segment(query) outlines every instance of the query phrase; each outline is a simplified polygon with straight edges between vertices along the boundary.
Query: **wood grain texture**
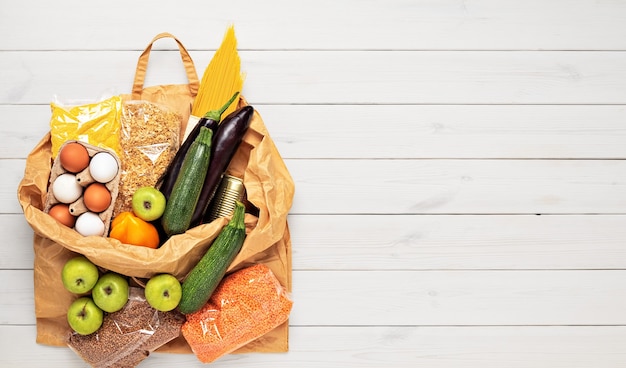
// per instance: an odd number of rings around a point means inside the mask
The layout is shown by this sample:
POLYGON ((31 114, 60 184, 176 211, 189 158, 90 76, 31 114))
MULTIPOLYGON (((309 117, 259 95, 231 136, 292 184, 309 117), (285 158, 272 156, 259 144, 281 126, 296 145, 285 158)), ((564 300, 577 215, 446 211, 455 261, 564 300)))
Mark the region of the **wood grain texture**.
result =
MULTIPOLYGON (((294 306, 290 316, 290 325, 299 326, 460 326, 617 325, 626 325, 626 315, 622 312, 626 306, 626 298, 622 298, 626 285, 626 272, 622 270, 570 271, 463 271, 349 270, 297 271, 293 272, 293 293, 294 306)), ((15 281, 0 285, 0 292, 7 297, 0 300, 0 324, 13 325, 35 324, 34 313, 32 274, 31 270, 0 270, 3 279, 15 281)))
POLYGON ((393 215, 291 215, 289 219, 293 242, 299 246, 294 250, 294 268, 301 270, 395 270, 515 270, 622 269, 626 268, 626 250, 623 245, 626 234, 626 216, 600 215, 596 216, 570 215, 561 216, 475 215, 393 215))
MULTIPOLYGON (((283 158, 312 159, 370 159, 393 158, 416 159, 424 158, 503 159, 515 158, 586 159, 626 159, 626 107, 619 105, 578 105, 566 106, 544 105, 500 105, 496 106, 476 105, 259 105, 254 106, 263 118, 283 158)), ((49 130, 50 108, 47 103, 38 105, 0 105, 0 114, 9 124, 0 125, 0 134, 4 139, 4 144, 0 146, 0 158, 25 158, 30 151, 49 130), (20 131, 13 127, 20 126, 20 131)))
MULTIPOLYGON (((626 355, 622 348, 626 340, 626 326, 596 327, 566 326, 560 327, 354 327, 303 327, 295 326, 290 329, 290 352, 282 354, 260 354, 230 355, 210 364, 215 367, 239 367, 252 368, 260 365, 289 368, 294 367, 313 368, 322 365, 351 368, 379 368, 383 361, 386 367, 411 367, 417 364, 440 368, 458 367, 467 368, 535 367, 548 368, 584 368, 595 366, 620 368, 626 366, 626 355)), ((0 326, 0 342, 7 350, 0 358, 0 364, 26 361, 33 366, 47 365, 67 368, 84 367, 84 362, 68 349, 50 347, 34 344, 35 330, 33 326, 0 326)), ((147 367, 205 367, 192 355, 175 355, 156 352, 149 357, 141 364, 147 367)))
MULTIPOLYGON (((588 213, 623 214, 626 203, 626 162, 621 160, 377 160, 337 160, 284 160, 298 188, 292 208, 293 214, 561 214, 588 213)), ((24 160, 3 160, 2 164, 5 175, 0 180, 0 213, 21 213, 21 208, 17 199, 16 191, 24 172, 24 160)))
MULTIPOLYGON (((541 215, 393 215, 293 215, 288 216, 293 244, 297 245, 293 250, 293 267, 297 270, 524 270, 571 270, 626 269, 626 250, 623 244, 626 237, 626 215, 541 215)), ((31 269, 33 264, 32 230, 21 214, 0 215, 0 229, 5 245, 0 248, 0 269, 31 269)))
MULTIPOLYGON (((534 52, 524 51, 508 52, 486 51, 475 52, 445 51, 281 51, 240 51, 242 70, 248 75, 242 92, 251 104, 263 103, 282 104, 622 104, 626 102, 626 52, 534 52)), ((5 82, 0 87, 0 104, 47 104, 56 94, 64 99, 94 99, 105 93, 130 93, 138 56, 136 51, 65 51, 6 51, 0 58, 0 77, 5 82)), ((151 56, 145 85, 187 83, 178 51, 164 51, 151 56)), ((191 52, 197 68, 202 71, 211 59, 212 51, 191 52)))
MULTIPOLYGON (((218 47, 227 25, 234 23, 246 78, 243 94, 261 114, 297 185, 289 221, 293 245, 293 307, 289 353, 230 355, 211 365, 218 367, 333 367, 588 368, 626 368, 626 274, 626 160, 626 2, 583 0, 422 0, 289 2, 280 0, 209 3, 199 0, 184 2, 149 1, 93 3, 70 0, 53 2, 0 0, 0 137, 0 235, 0 367, 85 367, 72 350, 36 345, 32 276, 32 230, 24 219, 15 195, 27 154, 48 130, 51 100, 96 99, 108 94, 129 92, 139 52, 158 32, 169 31, 184 41, 201 73, 218 47)), ((164 40, 155 44, 145 85, 186 82, 174 42, 164 40)), ((193 355, 153 354, 142 367, 203 367, 193 355)))
POLYGON ((292 209, 293 213, 336 214, 489 214, 623 213, 625 208, 626 162, 619 160, 603 161, 587 160, 357 160, 300 160, 286 162, 298 187, 295 202, 292 209))
POLYGON ((157 31, 169 30, 185 41, 187 47, 193 49, 215 48, 228 24, 235 23, 240 47, 244 49, 343 49, 410 50, 414 49, 455 50, 623 50, 626 33, 623 24, 626 19, 626 5, 620 1, 564 0, 532 0, 521 2, 513 0, 415 0, 411 1, 395 0, 365 2, 324 0, 298 3, 280 0, 258 2, 246 0, 216 4, 209 10, 202 0, 186 1, 184 5, 168 2, 152 3, 144 1, 127 2, 120 0, 88 5, 78 0, 66 0, 61 3, 41 3, 34 0, 9 3, 0 14, 0 33, 12 35, 0 43, 0 50, 37 49, 51 50, 116 49, 137 50, 151 39, 157 31), (47 32, 32 32, 30 25, 36 24, 47 32), (128 28, 137 23, 137 14, 143 14, 140 27, 128 28), (30 22, 23 22, 24 14, 28 14, 30 22))

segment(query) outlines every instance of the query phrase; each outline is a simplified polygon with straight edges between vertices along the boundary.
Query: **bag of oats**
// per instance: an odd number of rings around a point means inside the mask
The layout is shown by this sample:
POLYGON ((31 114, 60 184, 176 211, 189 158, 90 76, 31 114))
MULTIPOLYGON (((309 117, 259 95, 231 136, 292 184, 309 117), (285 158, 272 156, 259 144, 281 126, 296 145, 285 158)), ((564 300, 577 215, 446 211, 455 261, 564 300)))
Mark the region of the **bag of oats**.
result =
POLYGON ((142 100, 130 100, 123 102, 120 123, 121 127, 120 138, 122 168, 119 191, 113 212, 114 217, 122 212, 132 210, 131 201, 133 193, 141 187, 148 186, 155 187, 177 152, 180 144, 180 130, 182 119, 180 115, 169 108, 160 104, 142 100))

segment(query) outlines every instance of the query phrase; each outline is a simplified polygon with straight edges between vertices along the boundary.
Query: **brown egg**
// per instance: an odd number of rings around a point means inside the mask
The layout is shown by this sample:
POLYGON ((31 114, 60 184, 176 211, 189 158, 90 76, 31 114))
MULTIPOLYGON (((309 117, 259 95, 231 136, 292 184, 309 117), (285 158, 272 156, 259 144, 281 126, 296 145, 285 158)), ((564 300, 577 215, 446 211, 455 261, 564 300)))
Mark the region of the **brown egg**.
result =
POLYGON ((81 144, 76 142, 72 142, 64 145, 59 154, 59 159, 62 167, 69 172, 76 173, 80 172, 86 168, 89 164, 90 158, 87 149, 81 144))
POLYGON ((98 213, 106 210, 110 206, 112 199, 111 194, 104 184, 98 183, 93 183, 88 186, 85 190, 83 196, 84 204, 90 211, 98 213))
POLYGON ((70 213, 68 204, 64 204, 60 203, 62 204, 57 204, 50 208, 49 215, 56 219, 60 223, 71 228, 74 227, 75 222, 77 218, 70 213))

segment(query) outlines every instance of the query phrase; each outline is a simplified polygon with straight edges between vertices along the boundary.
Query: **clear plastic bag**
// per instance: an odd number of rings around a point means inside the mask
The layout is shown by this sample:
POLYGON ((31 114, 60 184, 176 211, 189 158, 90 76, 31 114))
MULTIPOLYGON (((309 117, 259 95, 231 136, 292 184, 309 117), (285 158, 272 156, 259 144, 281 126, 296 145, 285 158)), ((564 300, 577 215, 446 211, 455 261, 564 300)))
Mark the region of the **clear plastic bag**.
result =
POLYGON ((198 359, 204 363, 212 362, 262 336, 287 321, 293 304, 290 294, 279 282, 270 269, 266 265, 258 264, 237 271, 226 276, 212 295, 208 303, 200 310, 194 313, 186 315, 186 321, 183 325, 181 330, 185 339, 198 359))
POLYGON ((100 329, 95 333, 85 336, 73 333, 69 337, 68 346, 94 368, 117 367, 134 367, 146 358, 153 351, 179 336, 184 317, 179 312, 160 312, 150 307, 146 300, 142 288, 131 287, 127 304, 118 312, 107 314, 100 329))
POLYGON ((119 155, 121 151, 120 146, 120 119, 122 107, 122 100, 120 96, 113 96, 96 102, 76 101, 57 101, 50 103, 51 111, 50 128, 52 147, 52 158, 56 157, 61 146, 67 141, 76 140, 100 147, 111 149, 119 155))
POLYGON ((156 186, 158 181, 165 171, 174 157, 180 145, 180 132, 182 119, 179 114, 162 105, 142 100, 132 100, 123 102, 121 118, 121 134, 120 143, 121 147, 122 173, 120 189, 114 210, 114 216, 124 211, 130 211, 132 194, 142 186, 156 186))

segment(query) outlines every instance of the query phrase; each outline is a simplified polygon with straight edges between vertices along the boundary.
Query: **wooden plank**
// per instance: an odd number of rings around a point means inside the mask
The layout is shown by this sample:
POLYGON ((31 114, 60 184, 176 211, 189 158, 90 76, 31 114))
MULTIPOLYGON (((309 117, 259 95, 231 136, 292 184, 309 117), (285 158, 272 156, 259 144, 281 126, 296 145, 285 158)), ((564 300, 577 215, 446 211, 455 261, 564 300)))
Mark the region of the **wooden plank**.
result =
MULTIPOLYGON (((624 104, 626 100, 626 52, 513 52, 405 51, 401 52, 379 51, 241 51, 242 69, 247 75, 243 92, 251 104, 267 103, 276 104, 624 104)), ((48 104, 55 94, 65 98, 93 99, 108 91, 127 94, 130 90, 139 53, 128 51, 40 52, 42 51, 3 52, 0 61, 0 104, 48 104)), ((178 52, 165 51, 151 56, 146 85, 186 82, 178 52)), ((191 54, 201 71, 210 59, 212 52, 198 51, 191 54)))
POLYGON ((298 5, 276 0, 260 2, 251 1, 229 2, 209 5, 199 0, 185 2, 185 7, 175 3, 161 3, 157 6, 148 6, 143 2, 130 3, 118 0, 88 6, 81 1, 69 0, 46 3, 30 0, 10 3, 0 14, 0 33, 8 35, 0 43, 0 49, 8 50, 49 49, 142 49, 164 24, 190 48, 217 48, 227 24, 235 24, 241 48, 274 49, 494 49, 552 49, 583 50, 624 49, 626 6, 618 1, 579 0, 574 3, 564 0, 541 1, 441 0, 434 2, 425 0, 411 1, 392 0, 368 2, 322 0, 298 5), (123 26, 137 23, 136 14, 143 14, 140 27, 129 29, 123 26), (33 24, 47 31, 40 33, 30 31, 33 24), (115 19, 115 26, 111 26, 111 19, 115 19), (89 32, 76 32, 76 28, 89 32))
POLYGON ((0 269, 1 280, 5 280, 0 287, 4 296, 2 311, 0 314, 0 326, 5 325, 36 324, 34 304, 33 270, 10 270, 0 269))
POLYGON ((625 271, 375 271, 294 271, 294 289, 293 296, 295 303, 291 321, 293 325, 408 325, 430 326, 447 325, 624 325, 626 321, 623 311, 626 306, 626 299, 618 297, 626 288, 625 271))
MULTIPOLYGON (((626 286, 626 270, 599 271, 405 271, 296 271, 292 273, 294 289, 292 295, 295 304, 290 317, 290 324, 297 326, 408 326, 545 325, 626 325, 626 317, 623 312, 626 307, 626 298, 620 298, 626 286)), ((0 270, 1 279, 14 281, 0 284, 0 291, 5 297, 0 300, 0 325, 35 324, 32 270, 0 270)))
POLYGON ((286 160, 287 166, 295 180, 297 189, 291 213, 298 214, 466 214, 624 213, 626 202, 624 186, 626 182, 626 161, 570 160, 405 160, 286 160))
MULTIPOLYGON (((0 152, 0 231, 4 234, 0 260, 0 366, 81 367, 85 365, 71 350, 35 345, 31 231, 15 198, 26 155, 48 129, 49 102, 54 98, 95 98, 105 93, 128 93, 139 53, 164 24, 190 48, 199 73, 205 68, 229 23, 235 24, 247 79, 243 94, 261 113, 296 182, 296 196, 289 220, 294 249, 294 300, 289 353, 228 356, 214 366, 339 367, 476 367, 626 368, 625 266, 626 150, 626 1, 398 0, 367 2, 322 0, 308 4, 273 0, 209 4, 196 0, 184 4, 113 1, 88 5, 76 0, 49 2, 22 1, 3 4, 0 18, 0 106, 2 145, 0 152)), ((185 82, 173 41, 159 42, 148 70, 148 84, 185 82)), ((154 354, 142 367, 203 366, 192 355, 154 354)))
POLYGON ((23 213, 23 212, 17 197, 18 186, 24 176, 25 160, 0 160, 0 168, 4 174, 0 176, 0 214, 15 213, 23 213))
MULTIPOLYGON (((474 270, 581 269, 626 269, 626 250, 623 245, 626 234, 626 216, 603 215, 503 216, 442 215, 430 216, 396 215, 392 217, 383 215, 289 215, 293 253, 293 267, 298 270, 361 270, 365 269, 384 270, 474 270)), ((0 269, 31 269, 33 264, 32 238, 33 232, 21 215, 0 215, 0 233, 4 234, 5 247, 0 247, 0 269)))
MULTIPOLYGON (((358 368, 379 368, 382 360, 386 367, 414 367, 417 363, 428 367, 491 368, 509 367, 514 368, 539 367, 552 368, 625 367, 626 356, 623 347, 626 342, 626 327, 620 326, 606 327, 379 327, 296 327, 290 327, 290 351, 283 354, 232 354, 210 364, 216 367, 257 367, 261 364, 274 367, 318 367, 323 364, 335 367, 358 368)), ((84 367, 85 363, 69 349, 34 344, 35 326, 0 326, 0 342, 5 349, 0 361, 5 366, 41 366, 65 368, 84 367)), ((156 352, 149 357, 141 364, 146 367, 169 367, 174 366, 197 367, 204 366, 191 354, 169 354, 156 352)))
POLYGON ((284 158, 292 158, 526 158, 626 158, 626 110, 625 106, 561 105, 552 106, 538 105, 504 105, 500 106, 470 105, 343 105, 320 106, 316 105, 292 105, 280 106, 264 105, 257 108, 284 158))
MULTIPOLYGON (((626 107, 619 105, 610 106, 604 105, 504 105, 498 106, 470 105, 256 105, 283 158, 486 158, 537 158, 620 159, 626 156, 626 107)), ((0 114, 9 124, 0 125, 0 134, 5 142, 0 148, 0 158, 25 158, 49 129, 50 107, 45 105, 0 105, 0 114)))
POLYGON ((4 143, 0 148, 0 159, 8 159, 25 158, 50 129, 50 120, 51 116, 49 104, 43 105, 0 105, 0 115, 5 118, 5 124, 0 124, 0 134, 3 138, 4 143))
POLYGON ((33 247, 33 230, 28 224, 23 215, 12 215, 0 214, 0 233, 3 234, 3 244, 5 245, 0 247, 0 269, 32 269, 34 260, 33 247))
MULTIPOLYGON (((338 160, 284 160, 295 182, 296 191, 291 213, 296 214, 562 214, 585 213, 623 214, 626 207, 626 161, 618 160, 338 160)), ((23 213, 16 197, 16 192, 24 170, 25 160, 0 160, 4 174, 0 179, 0 213, 23 213)))
POLYGON ((368 269, 387 270, 400 269, 404 270, 535 269, 626 269, 626 250, 623 245, 626 234, 626 216, 558 216, 489 216, 443 215, 439 216, 371 215, 290 215, 289 222, 292 236, 293 266, 299 270, 361 270, 368 269))

